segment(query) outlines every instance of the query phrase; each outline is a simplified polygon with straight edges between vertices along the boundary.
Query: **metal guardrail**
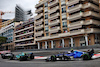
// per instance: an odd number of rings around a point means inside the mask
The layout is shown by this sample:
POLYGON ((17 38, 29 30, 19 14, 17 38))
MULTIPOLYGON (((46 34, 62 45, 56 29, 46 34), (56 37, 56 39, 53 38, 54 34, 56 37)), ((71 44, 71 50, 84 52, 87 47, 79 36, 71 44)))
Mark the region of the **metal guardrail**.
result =
POLYGON ((77 47, 71 47, 59 48, 49 49, 51 48, 47 49, 29 49, 17 50, 13 50, 13 52, 19 52, 32 51, 42 51, 55 50, 69 50, 73 48, 74 49, 87 49, 96 48, 100 48, 100 44, 96 44, 94 45, 85 46, 77 47))

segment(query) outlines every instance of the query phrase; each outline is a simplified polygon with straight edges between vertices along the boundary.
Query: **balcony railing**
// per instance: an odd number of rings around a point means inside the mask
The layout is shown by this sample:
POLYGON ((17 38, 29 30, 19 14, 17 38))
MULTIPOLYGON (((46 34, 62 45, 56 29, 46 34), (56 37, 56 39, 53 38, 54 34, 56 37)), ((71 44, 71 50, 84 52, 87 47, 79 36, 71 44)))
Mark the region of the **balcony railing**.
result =
POLYGON ((43 19, 39 19, 41 20, 35 21, 35 23, 36 25, 41 24, 43 21, 43 19))
POLYGON ((69 6, 73 5, 77 3, 79 3, 80 0, 71 0, 67 2, 66 5, 69 6))
POLYGON ((100 29, 94 28, 88 28, 87 30, 86 28, 86 33, 100 33, 100 29))
POLYGON ((39 17, 43 16, 43 13, 42 13, 38 15, 34 18, 36 19, 41 18, 39 17))
POLYGON ((73 29, 79 28, 82 27, 83 23, 84 25, 84 21, 77 21, 79 22, 74 22, 69 24, 68 26, 70 30, 73 29))
POLYGON ((16 33, 29 29, 34 27, 35 26, 31 26, 26 28, 13 32, 16 33))
POLYGON ((49 7, 58 3, 59 3, 59 0, 55 0, 55 1, 49 3, 48 5, 49 7))
POLYGON ((85 9, 90 7, 98 11, 99 11, 99 7, 91 3, 87 3, 83 5, 84 10, 85 9))
POLYGON ((83 29, 78 29, 80 30, 76 30, 70 31, 70 34, 74 35, 83 34, 85 33, 85 30, 83 29))
POLYGON ((98 13, 91 11, 87 11, 89 12, 84 12, 84 17, 90 16, 94 16, 100 18, 100 17, 99 13, 98 13))
POLYGON ((36 36, 41 36, 43 33, 43 31, 38 31, 40 32, 36 32, 35 35, 36 36))
POLYGON ((86 20, 84 24, 87 25, 91 24, 100 25, 100 21, 95 20, 91 19, 90 20, 86 20))
POLYGON ((52 15, 48 18, 51 19, 52 19, 61 15, 58 13, 57 13, 52 15))
POLYGON ((77 21, 79 22, 74 22, 69 24, 68 27, 71 27, 80 25, 84 24, 84 21, 77 21))
POLYGON ((43 25, 39 25, 41 26, 36 26, 35 29, 37 30, 43 28, 43 25))
POLYGON ((82 17, 83 16, 83 12, 80 12, 69 16, 67 19, 70 21, 76 20, 82 17))
POLYGON ((60 22, 60 20, 56 20, 51 22, 50 21, 49 26, 53 26, 59 24, 60 22))
POLYGON ((60 29, 60 27, 55 27, 48 30, 50 31, 48 32, 53 33, 58 32, 60 29))
POLYGON ((31 31, 33 32, 30 32, 23 34, 15 36, 15 38, 18 37, 31 34, 35 31, 31 31))
POLYGON ((19 40, 15 40, 14 42, 19 42, 29 40, 33 39, 33 37, 29 38, 27 38, 19 40))
POLYGON ((59 6, 55 6, 57 7, 53 7, 53 8, 49 10, 49 14, 53 13, 59 9, 59 6))
POLYGON ((44 0, 42 1, 38 4, 35 5, 36 8, 43 5, 44 3, 48 1, 49 0, 44 0))
POLYGON ((69 13, 71 13, 81 10, 82 6, 83 8, 82 4, 80 4, 69 8, 67 11, 69 13))
POLYGON ((43 7, 41 7, 35 11, 37 13, 43 10, 43 7))

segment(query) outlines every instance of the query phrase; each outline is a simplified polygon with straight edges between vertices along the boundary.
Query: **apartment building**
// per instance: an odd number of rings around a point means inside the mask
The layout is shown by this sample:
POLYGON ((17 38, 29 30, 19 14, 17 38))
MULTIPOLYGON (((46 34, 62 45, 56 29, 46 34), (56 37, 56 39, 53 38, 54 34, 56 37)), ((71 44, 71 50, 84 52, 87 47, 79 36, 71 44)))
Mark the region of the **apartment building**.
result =
POLYGON ((15 27, 14 36, 15 39, 14 40, 15 44, 15 48, 18 49, 36 49, 37 48, 35 44, 35 40, 34 31, 34 19, 32 18, 27 21, 22 23, 21 23, 15 27))
POLYGON ((35 34, 36 38, 35 41, 37 41, 38 47, 38 49, 60 48, 69 47, 76 47, 92 45, 96 44, 100 44, 100 23, 99 6, 99 1, 97 0, 40 0, 40 2, 35 6, 36 10, 35 13, 38 15, 35 18, 35 34))
POLYGON ((5 27, 13 23, 14 23, 14 19, 10 19, 12 20, 9 20, 2 22, 2 27, 5 27))
POLYGON ((4 50, 14 49, 13 34, 14 30, 14 23, 13 23, 9 25, 1 28, 0 31, 0 36, 7 37, 7 40, 5 44, 2 44, 4 50))

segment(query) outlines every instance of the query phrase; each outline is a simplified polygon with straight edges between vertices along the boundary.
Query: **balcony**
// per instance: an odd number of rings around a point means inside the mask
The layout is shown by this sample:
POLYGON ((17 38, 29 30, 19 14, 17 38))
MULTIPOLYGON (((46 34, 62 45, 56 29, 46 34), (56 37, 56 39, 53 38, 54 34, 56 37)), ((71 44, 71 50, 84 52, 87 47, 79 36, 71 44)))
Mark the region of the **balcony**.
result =
POLYGON ((29 38, 27 38, 19 40, 15 40, 14 42, 19 42, 29 40, 33 39, 33 37, 29 38))
POLYGON ((54 1, 48 4, 49 7, 54 5, 60 2, 58 1, 60 0, 55 0, 57 1, 54 1))
POLYGON ((34 18, 37 19, 43 16, 43 13, 42 13, 38 15, 34 18))
POLYGON ((60 20, 56 20, 51 22, 50 21, 49 26, 54 26, 60 23, 60 20))
POLYGON ((93 2, 99 5, 99 4, 98 0, 92 0, 93 2))
POLYGON ((80 0, 71 0, 67 2, 66 5, 69 6, 79 3, 80 0))
POLYGON ((84 12, 84 17, 90 16, 94 16, 100 18, 100 17, 99 13, 98 13, 91 11, 87 11, 89 12, 84 12))
POLYGON ((66 18, 70 21, 76 20, 82 17, 83 16, 83 12, 80 12, 72 15, 68 15, 70 16, 66 18))
POLYGON ((58 13, 57 13, 52 15, 48 18, 51 19, 52 19, 61 15, 58 13))
POLYGON ((100 29, 94 28, 88 28, 90 29, 86 29, 86 33, 100 33, 100 29))
POLYGON ((40 9, 36 9, 35 13, 38 13, 42 11, 43 9, 43 7, 38 8, 40 9))
POLYGON ((90 20, 86 20, 84 24, 85 25, 93 24, 98 25, 100 25, 100 21, 95 20, 91 19, 90 20))
POLYGON ((53 13, 59 9, 59 6, 55 6, 57 7, 53 7, 53 8, 49 10, 49 14, 53 13))
POLYGON ((43 27, 43 25, 39 25, 41 26, 36 26, 35 28, 36 30, 44 28, 43 27))
POLYGON ((73 35, 84 34, 85 32, 85 30, 83 29, 78 29, 80 30, 76 30, 70 31, 70 32, 71 35, 69 36, 73 35))
POLYGON ((33 34, 34 31, 33 31, 31 32, 30 32, 23 34, 15 36, 15 38, 18 37, 30 34, 33 34))
POLYGON ((48 1, 49 0, 42 0, 40 3, 35 5, 35 8, 42 6, 44 3, 48 1))
POLYGON ((41 36, 43 33, 43 31, 38 31, 40 32, 36 32, 35 35, 36 36, 41 36))
POLYGON ((52 28, 48 31, 51 33, 55 33, 59 31, 60 29, 60 27, 56 27, 52 28))
POLYGON ((26 28, 25 28, 17 31, 13 33, 17 33, 28 29, 35 27, 33 26, 31 26, 26 28))
POLYGON ((71 7, 66 11, 69 13, 71 13, 81 10, 82 6, 83 8, 82 4, 80 4, 73 7, 71 7))
POLYGON ((15 45, 16 47, 21 46, 33 45, 36 43, 29 43, 27 44, 17 44, 15 45))
POLYGON ((84 21, 77 21, 79 22, 74 22, 69 24, 68 27, 70 30, 75 29, 82 27, 82 26, 84 23, 84 21))
POLYGON ((83 5, 83 7, 84 9, 89 8, 89 7, 98 11, 99 11, 99 7, 91 3, 87 3, 83 5))
POLYGON ((43 20, 44 19, 39 19, 41 20, 35 21, 36 26, 37 25, 42 24, 43 20))

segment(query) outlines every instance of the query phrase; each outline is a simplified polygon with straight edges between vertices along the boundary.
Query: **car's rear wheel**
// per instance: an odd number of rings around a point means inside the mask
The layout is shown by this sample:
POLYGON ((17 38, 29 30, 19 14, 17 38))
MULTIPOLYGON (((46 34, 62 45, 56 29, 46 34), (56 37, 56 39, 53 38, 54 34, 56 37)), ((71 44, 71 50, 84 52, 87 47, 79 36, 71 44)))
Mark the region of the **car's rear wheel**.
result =
POLYGON ((83 56, 83 60, 90 60, 91 58, 88 54, 84 54, 83 56))
POLYGON ((34 57, 33 52, 30 56, 30 59, 34 59, 34 57))
POLYGON ((21 55, 19 59, 21 62, 23 59, 21 55))

